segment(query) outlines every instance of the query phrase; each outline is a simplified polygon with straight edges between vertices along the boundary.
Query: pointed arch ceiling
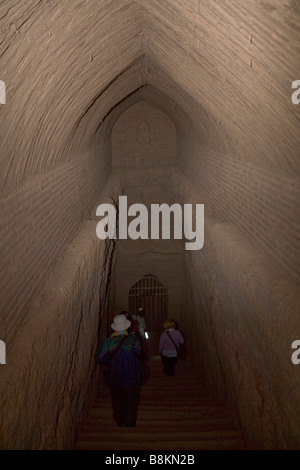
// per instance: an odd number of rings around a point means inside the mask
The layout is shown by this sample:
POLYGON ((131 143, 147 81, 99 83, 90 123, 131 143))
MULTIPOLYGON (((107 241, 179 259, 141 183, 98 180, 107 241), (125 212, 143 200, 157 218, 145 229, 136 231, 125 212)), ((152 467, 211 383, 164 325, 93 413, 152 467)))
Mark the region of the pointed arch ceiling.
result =
POLYGON ((0 131, 1 153, 1 188, 8 191, 21 183, 31 175, 42 172, 93 147, 101 134, 103 122, 112 118, 127 107, 126 100, 134 100, 141 96, 162 108, 172 117, 183 137, 197 139, 204 145, 247 161, 294 177, 299 171, 299 108, 291 103, 291 83, 299 78, 300 36, 300 3, 292 0, 164 0, 119 0, 27 1, 2 0, 0 7, 1 35, 0 48, 0 70, 7 87, 6 105, 1 107, 2 122, 0 131))

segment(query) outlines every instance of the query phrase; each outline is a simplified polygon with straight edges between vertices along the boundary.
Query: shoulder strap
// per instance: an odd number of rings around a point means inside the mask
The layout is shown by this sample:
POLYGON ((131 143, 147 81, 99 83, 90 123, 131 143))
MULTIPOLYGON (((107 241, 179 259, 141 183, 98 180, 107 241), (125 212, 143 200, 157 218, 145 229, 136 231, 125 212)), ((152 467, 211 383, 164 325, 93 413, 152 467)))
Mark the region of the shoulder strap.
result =
POLYGON ((174 341, 169 331, 166 331, 166 333, 169 337, 173 343, 176 349, 177 351, 178 349, 178 347, 174 341))
POLYGON ((109 364, 113 357, 127 338, 127 334, 126 336, 125 334, 119 343, 117 347, 110 356, 108 360, 107 364, 109 364))

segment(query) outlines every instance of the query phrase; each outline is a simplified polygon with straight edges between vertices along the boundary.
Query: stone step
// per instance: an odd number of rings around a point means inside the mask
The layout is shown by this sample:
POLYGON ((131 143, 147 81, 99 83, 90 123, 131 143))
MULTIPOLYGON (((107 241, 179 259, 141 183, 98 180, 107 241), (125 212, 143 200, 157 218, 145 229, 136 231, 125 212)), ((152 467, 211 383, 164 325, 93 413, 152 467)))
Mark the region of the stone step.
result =
MULTIPOLYGON (((140 433, 145 435, 147 433, 154 433, 167 432, 169 435, 170 425, 175 429, 180 427, 180 431, 185 433, 192 432, 192 433, 197 432, 220 430, 229 430, 228 420, 222 419, 224 420, 204 420, 198 421, 186 420, 172 423, 166 423, 154 422, 150 420, 144 420, 137 423, 135 428, 140 433)), ((101 423, 88 421, 84 426, 81 433, 82 438, 90 433, 102 433, 104 421, 102 419, 101 423)), ((114 432, 116 426, 112 424, 108 419, 105 426, 106 432, 114 432)))
MULTIPOLYGON (((202 431, 182 431, 179 426, 177 430, 169 429, 167 439, 170 440, 185 442, 186 441, 214 440, 227 439, 238 439, 239 435, 235 429, 213 429, 202 431)), ((123 443, 133 441, 137 443, 145 442, 158 441, 160 442, 166 439, 166 433, 159 432, 154 434, 149 430, 143 433, 136 428, 121 428, 116 435, 116 438, 120 437, 123 443)), ((106 430, 101 432, 93 431, 86 431, 81 434, 80 441, 101 441, 103 444, 112 441, 106 430)))
POLYGON ((103 381, 103 373, 99 377, 97 395, 94 405, 91 409, 78 437, 75 449, 98 450, 164 450, 245 449, 244 439, 232 423, 230 414, 220 403, 213 399, 213 395, 195 375, 195 368, 187 363, 178 364, 175 377, 164 377, 162 371, 161 362, 155 358, 151 358, 148 364, 151 371, 147 380, 141 389, 136 427, 132 428, 117 427, 114 421, 109 391, 103 381))
POLYGON ((193 450, 245 450, 245 444, 244 440, 240 438, 227 439, 223 438, 218 440, 214 439, 210 439, 183 441, 166 440, 166 435, 165 439, 161 441, 155 440, 151 442, 144 441, 137 444, 135 441, 126 442, 119 440, 108 441, 104 443, 97 440, 95 441, 90 440, 86 441, 82 441, 78 440, 75 449, 78 450, 117 450, 121 451, 130 450, 193 450))
MULTIPOLYGON (((229 418, 222 408, 210 407, 199 407, 195 410, 193 406, 191 409, 187 409, 181 408, 179 411, 178 408, 172 410, 172 409, 167 410, 163 407, 153 405, 150 407, 140 407, 138 411, 138 420, 146 419, 157 420, 161 422, 164 420, 171 419, 175 421, 181 419, 191 419, 193 416, 195 420, 196 418, 201 416, 205 417, 210 416, 219 416, 229 418)), ((100 420, 102 416, 112 416, 112 408, 108 406, 104 408, 93 408, 92 412, 94 417, 100 420)))

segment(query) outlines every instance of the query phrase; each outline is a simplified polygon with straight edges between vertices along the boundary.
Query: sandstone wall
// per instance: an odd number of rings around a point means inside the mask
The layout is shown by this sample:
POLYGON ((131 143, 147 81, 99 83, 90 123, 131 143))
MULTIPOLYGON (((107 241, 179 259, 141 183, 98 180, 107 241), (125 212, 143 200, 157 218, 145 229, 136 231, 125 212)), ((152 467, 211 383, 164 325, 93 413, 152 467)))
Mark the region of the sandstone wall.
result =
POLYGON ((299 282, 300 278, 299 260, 300 256, 300 242, 299 238, 300 226, 300 213, 297 201, 300 201, 300 183, 296 177, 289 177, 250 163, 234 158, 229 154, 221 154, 204 147, 198 142, 188 140, 180 143, 180 166, 202 195, 205 201, 206 206, 211 208, 218 220, 231 222, 241 229, 257 246, 274 259, 295 281, 299 282))
MULTIPOLYGON (((216 396, 226 401, 232 410, 237 409, 236 419, 240 424, 247 439, 250 448, 281 449, 291 449, 300 448, 298 428, 298 418, 300 409, 299 386, 299 376, 296 365, 291 362, 292 342, 299 337, 299 311, 300 305, 299 286, 275 261, 256 246, 236 225, 215 218, 208 208, 205 218, 205 240, 203 249, 186 254, 188 290, 186 319, 191 318, 193 327, 189 330, 192 340, 194 356, 199 358, 201 367, 199 373, 203 373, 208 381, 215 385, 216 396)), ((172 180, 174 189, 184 196, 186 201, 206 200, 180 173, 174 173, 172 180)))
POLYGON ((100 243, 95 234, 95 221, 87 223, 69 247, 30 309, 28 320, 20 331, 13 346, 8 352, 6 365, 0 368, 0 395, 3 406, 0 428, 0 449, 20 450, 41 449, 66 449, 71 447, 91 396, 91 387, 94 382, 95 365, 93 356, 99 342, 98 333, 102 304, 105 300, 105 291, 104 287, 107 277, 109 254, 105 249, 105 242, 100 243))
MULTIPOLYGON (((89 220, 84 221, 78 233, 69 244, 48 277, 41 290, 30 307, 27 318, 7 354, 7 364, 0 369, 0 392, 1 402, 5 404, 0 425, 0 445, 2 449, 71 449, 78 429, 93 398, 97 375, 97 370, 94 360, 94 353, 106 336, 109 282, 113 262, 114 248, 112 242, 99 240, 96 235, 96 206, 105 200, 107 194, 112 194, 114 190, 103 188, 102 196, 90 212, 89 220)), ((120 192, 119 186, 112 181, 112 185, 120 192)))
POLYGON ((31 304, 36 296, 41 290, 49 274, 54 268, 59 258, 90 214, 91 209, 99 196, 105 181, 110 171, 109 153, 106 146, 103 142, 102 145, 50 171, 32 178, 8 195, 1 198, 0 202, 1 218, 1 236, 0 247, 2 255, 0 262, 0 299, 1 339, 5 341, 8 350, 12 347, 16 334, 25 321, 31 304))
POLYGON ((176 147, 176 130, 174 125, 168 116, 157 108, 143 101, 139 101, 123 113, 114 126, 112 133, 112 163, 114 167, 121 167, 152 168, 173 165, 176 163, 177 148, 176 147))

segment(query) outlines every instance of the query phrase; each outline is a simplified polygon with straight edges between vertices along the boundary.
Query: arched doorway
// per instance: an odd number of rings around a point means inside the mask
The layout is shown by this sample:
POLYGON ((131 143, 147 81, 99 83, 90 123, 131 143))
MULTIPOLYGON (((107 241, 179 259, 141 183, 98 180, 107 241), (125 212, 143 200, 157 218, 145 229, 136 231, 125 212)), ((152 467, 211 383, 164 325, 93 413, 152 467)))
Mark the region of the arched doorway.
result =
POLYGON ((156 276, 150 274, 143 277, 143 278, 132 286, 129 292, 129 310, 133 315, 137 314, 140 307, 143 307, 146 313, 145 317, 147 328, 150 332, 160 332, 162 328, 162 324, 168 316, 168 293, 166 287, 160 282, 156 276))

